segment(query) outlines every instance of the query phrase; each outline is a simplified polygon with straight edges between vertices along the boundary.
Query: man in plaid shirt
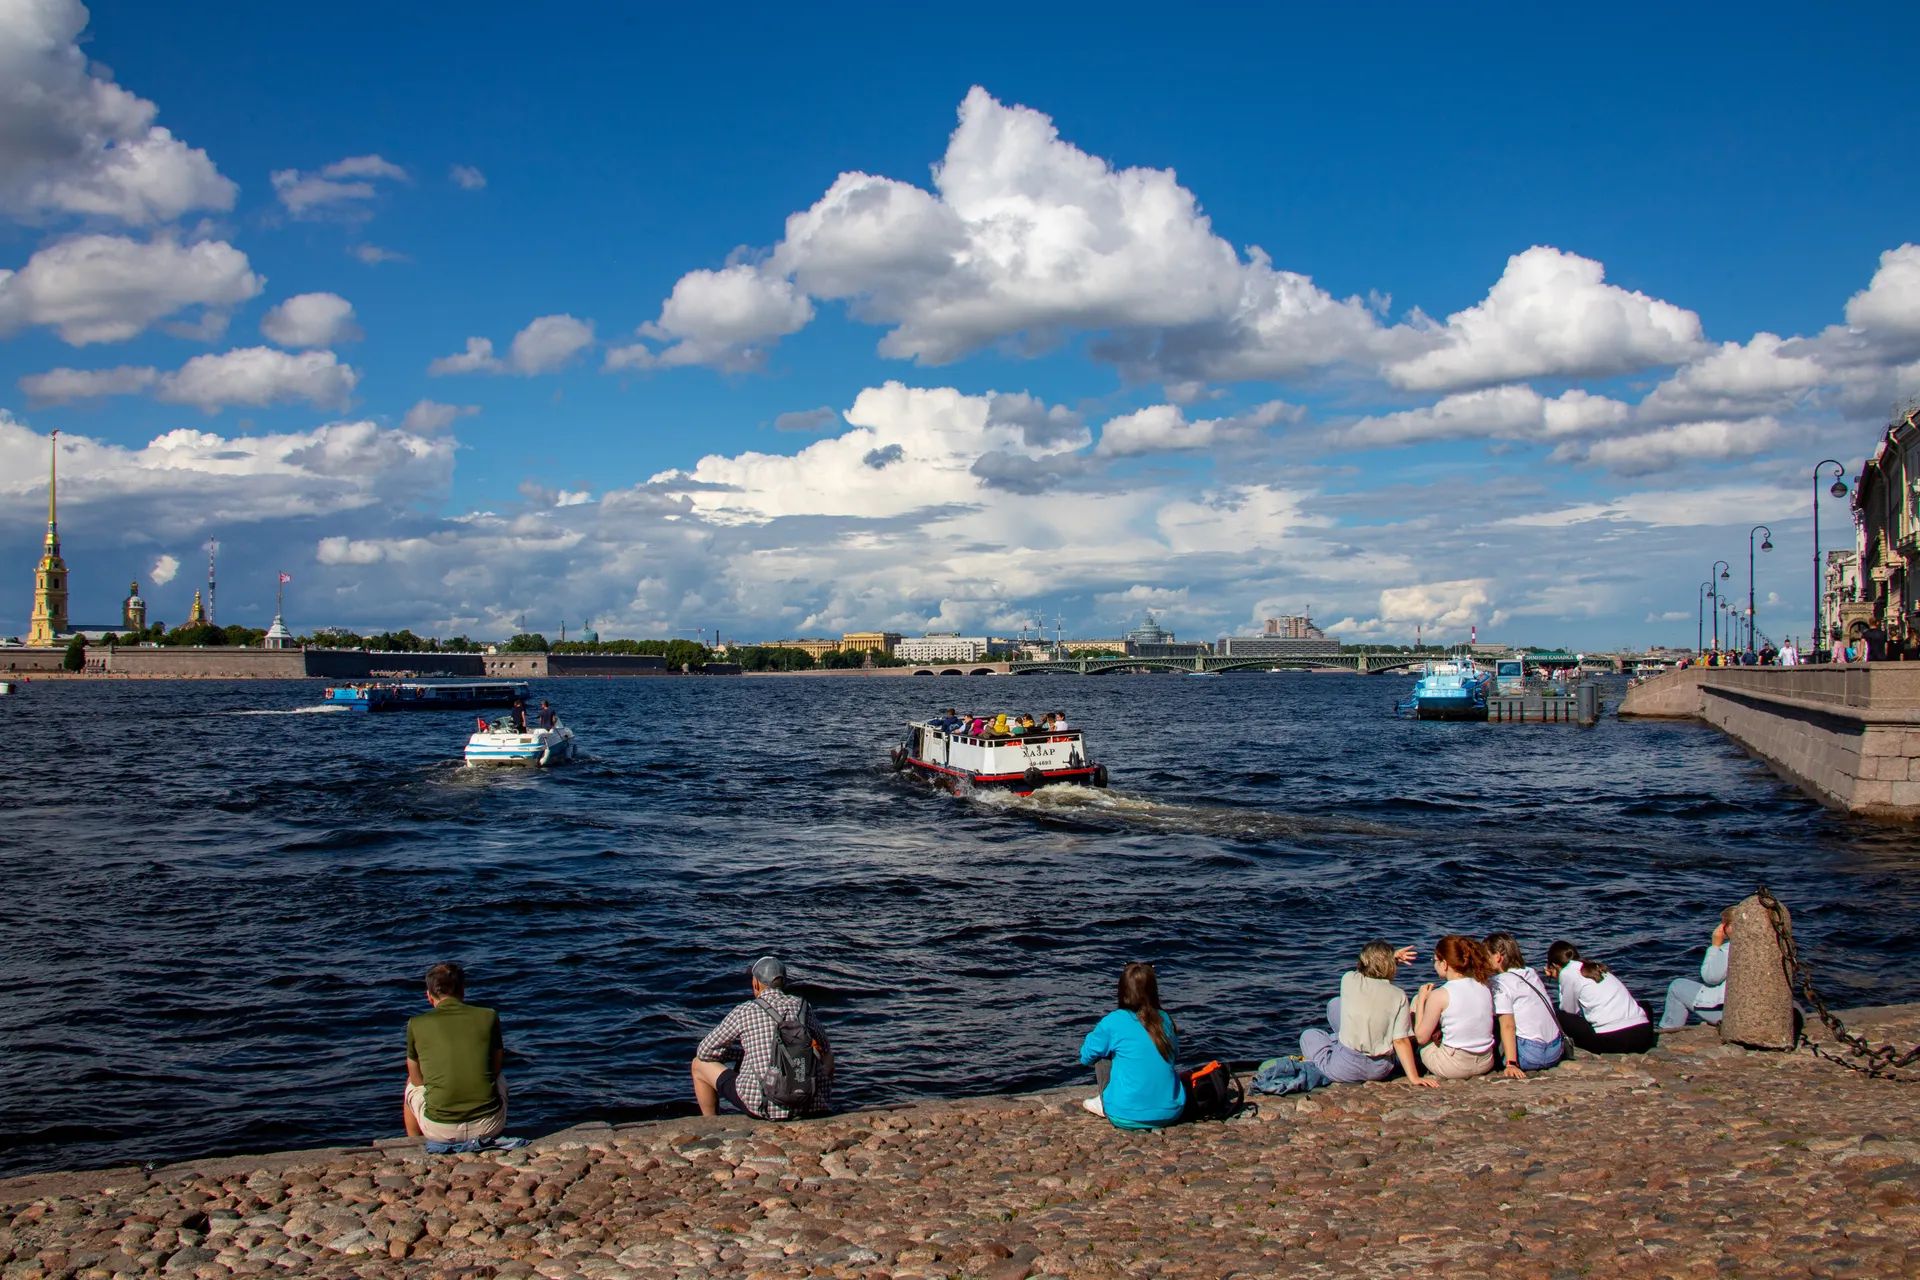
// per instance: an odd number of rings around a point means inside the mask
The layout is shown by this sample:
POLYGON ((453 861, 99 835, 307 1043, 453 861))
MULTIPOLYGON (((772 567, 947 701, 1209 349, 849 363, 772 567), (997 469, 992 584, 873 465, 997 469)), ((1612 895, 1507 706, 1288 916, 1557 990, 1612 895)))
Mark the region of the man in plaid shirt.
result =
MULTIPOLYGON (((798 1013, 803 1001, 785 991, 786 975, 784 963, 772 956, 762 956, 750 968, 753 999, 735 1006, 721 1023, 701 1041, 690 1068, 696 1100, 703 1116, 717 1115, 721 1098, 749 1116, 774 1121, 790 1119, 798 1113, 766 1098, 760 1081, 772 1062, 778 1023, 798 1013)), ((826 1111, 834 1061, 827 1039, 809 1004, 806 1009, 805 1026, 819 1053, 821 1081, 815 1110, 826 1111)))

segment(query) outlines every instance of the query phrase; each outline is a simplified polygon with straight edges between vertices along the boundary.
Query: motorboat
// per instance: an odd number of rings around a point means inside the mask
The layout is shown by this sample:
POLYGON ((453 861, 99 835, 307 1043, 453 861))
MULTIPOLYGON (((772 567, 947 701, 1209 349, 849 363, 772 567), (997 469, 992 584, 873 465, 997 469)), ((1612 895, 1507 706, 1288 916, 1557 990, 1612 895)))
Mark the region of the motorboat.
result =
POLYGON ((963 724, 941 718, 909 723, 905 739, 891 751, 891 765, 896 772, 911 771, 935 784, 955 790, 966 788, 1000 788, 1025 796, 1046 785, 1073 784, 1107 787, 1108 768, 1091 760, 1081 731, 1071 728, 1001 736, 971 734, 963 724))
POLYGON ((532 728, 522 732, 505 717, 490 724, 486 723, 469 737, 464 754, 467 765, 492 764, 546 767, 572 760, 576 753, 576 741, 571 729, 557 721, 552 729, 532 728))
POLYGON ((13 682, 9 681, 0 680, 0 696, 6 696, 11 695, 16 691, 13 682))
POLYGON ((1487 716, 1487 698, 1493 678, 1477 666, 1471 658, 1462 656, 1430 660, 1426 662, 1408 701, 1399 707, 1400 713, 1424 720, 1485 720, 1487 716))
POLYGON ((328 705, 363 711, 418 710, 470 710, 478 708, 511 706, 516 702, 526 702, 530 686, 524 681, 435 681, 431 682, 370 682, 327 687, 323 700, 328 705))

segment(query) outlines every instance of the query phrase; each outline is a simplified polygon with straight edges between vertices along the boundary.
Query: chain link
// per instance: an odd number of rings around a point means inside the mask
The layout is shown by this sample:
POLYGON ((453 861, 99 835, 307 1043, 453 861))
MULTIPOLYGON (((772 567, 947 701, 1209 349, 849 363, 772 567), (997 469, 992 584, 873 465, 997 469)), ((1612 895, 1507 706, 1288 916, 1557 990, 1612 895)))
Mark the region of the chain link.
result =
POLYGON ((1860 1035, 1848 1031, 1840 1018, 1832 1012, 1814 988, 1806 971, 1800 964, 1784 907, 1764 884, 1757 889, 1757 900, 1768 912, 1779 944, 1783 971, 1790 990, 1797 989, 1838 1043, 1846 1047, 1846 1054, 1835 1053, 1808 1037, 1803 1026, 1798 1027, 1796 1047, 1804 1043, 1814 1055, 1868 1075, 1906 1082, 1920 1082, 1920 1077, 1894 1075, 1890 1073, 1920 1064, 1920 1044, 1902 1053, 1895 1044, 1874 1045, 1860 1035))

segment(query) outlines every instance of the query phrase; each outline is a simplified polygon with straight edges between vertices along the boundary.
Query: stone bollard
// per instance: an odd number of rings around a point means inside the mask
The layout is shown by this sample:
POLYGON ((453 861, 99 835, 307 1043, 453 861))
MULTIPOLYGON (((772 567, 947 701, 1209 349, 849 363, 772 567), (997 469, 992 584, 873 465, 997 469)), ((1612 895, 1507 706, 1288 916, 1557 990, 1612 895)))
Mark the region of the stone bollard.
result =
MULTIPOLYGON (((1784 970, 1782 948, 1770 913, 1755 894, 1736 905, 1732 927, 1724 1008, 1720 1026, 1721 1040, 1754 1048, 1786 1050, 1794 1047, 1796 1018, 1791 988, 1784 970)), ((1787 934, 1791 938, 1791 917, 1783 905, 1787 934)))

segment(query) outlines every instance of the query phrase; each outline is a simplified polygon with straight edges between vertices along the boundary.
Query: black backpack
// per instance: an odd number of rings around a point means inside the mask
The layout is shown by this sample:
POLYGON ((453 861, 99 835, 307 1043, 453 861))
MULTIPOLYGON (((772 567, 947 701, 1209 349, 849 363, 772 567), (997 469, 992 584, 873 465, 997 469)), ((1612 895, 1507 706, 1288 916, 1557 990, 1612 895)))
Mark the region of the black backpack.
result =
POLYGON ((1188 1095, 1183 1118, 1187 1121, 1216 1120, 1223 1121, 1239 1113, 1245 1105, 1244 1088, 1229 1068, 1215 1059, 1189 1073, 1180 1073, 1188 1095))
POLYGON ((825 1088, 820 1054, 808 1028, 809 1005, 802 999, 792 1014, 781 1018, 764 1003, 760 1006, 773 1022, 775 1034, 770 1061, 760 1080, 763 1095, 767 1101, 797 1113, 805 1113, 816 1108, 825 1088))

